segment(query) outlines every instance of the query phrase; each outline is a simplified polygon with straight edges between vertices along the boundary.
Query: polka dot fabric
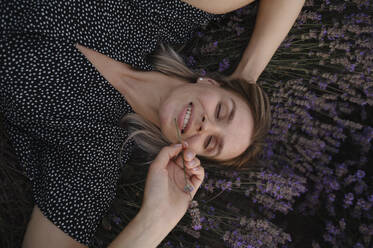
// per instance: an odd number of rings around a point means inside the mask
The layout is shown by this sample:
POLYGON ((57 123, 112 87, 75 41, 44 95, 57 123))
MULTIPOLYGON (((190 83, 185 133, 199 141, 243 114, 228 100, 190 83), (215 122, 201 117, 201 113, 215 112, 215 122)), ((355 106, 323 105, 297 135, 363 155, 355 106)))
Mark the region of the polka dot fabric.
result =
POLYGON ((134 111, 121 94, 117 91, 104 79, 87 59, 74 47, 74 43, 79 43, 138 69, 151 70, 152 66, 145 61, 146 55, 154 51, 160 41, 171 43, 182 43, 189 39, 195 29, 216 17, 179 0, 145 0, 93 1, 89 0, 71 1, 33 1, 2 1, 0 9, 1 17, 1 30, 0 53, 2 66, 0 68, 0 109, 5 118, 5 124, 12 144, 19 159, 19 163, 32 183, 34 200, 45 216, 63 231, 79 242, 88 246, 100 222, 114 199, 121 168, 130 158, 134 144, 132 140, 125 146, 121 158, 119 151, 128 134, 126 130, 119 127, 119 123, 123 116, 134 111))

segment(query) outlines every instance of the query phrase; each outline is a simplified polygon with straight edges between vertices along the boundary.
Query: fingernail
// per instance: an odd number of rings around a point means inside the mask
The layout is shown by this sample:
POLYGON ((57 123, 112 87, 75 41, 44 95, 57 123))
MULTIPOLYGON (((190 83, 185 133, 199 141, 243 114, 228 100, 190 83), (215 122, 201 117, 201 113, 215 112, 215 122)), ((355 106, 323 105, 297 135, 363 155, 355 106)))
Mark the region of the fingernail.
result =
POLYGON ((184 149, 188 147, 188 143, 185 141, 181 142, 183 143, 183 147, 184 149))
POLYGON ((193 161, 190 161, 191 166, 193 166, 197 164, 197 161, 195 160, 191 160, 193 161))
POLYGON ((193 153, 189 151, 188 151, 186 155, 187 159, 189 159, 189 160, 193 158, 193 153))
POLYGON ((187 192, 192 192, 194 189, 194 187, 189 184, 187 184, 186 186, 185 184, 184 191, 187 192))
POLYGON ((194 166, 194 160, 190 160, 192 161, 187 161, 186 164, 188 168, 189 166, 189 168, 194 166))
POLYGON ((183 145, 179 143, 178 144, 174 144, 171 146, 175 148, 179 148, 183 145))

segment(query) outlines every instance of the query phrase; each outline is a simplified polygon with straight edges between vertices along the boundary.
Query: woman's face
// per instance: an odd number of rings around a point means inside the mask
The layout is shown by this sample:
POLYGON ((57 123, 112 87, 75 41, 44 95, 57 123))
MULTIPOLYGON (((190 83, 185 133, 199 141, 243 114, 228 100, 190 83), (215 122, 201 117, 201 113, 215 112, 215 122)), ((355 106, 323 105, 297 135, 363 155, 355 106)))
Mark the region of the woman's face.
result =
POLYGON ((174 120, 176 118, 179 126, 180 120, 184 123, 184 114, 190 103, 192 103, 191 114, 186 129, 182 134, 180 130, 182 140, 187 141, 191 149, 200 155, 218 160, 227 160, 236 157, 246 150, 250 144, 251 137, 253 130, 253 118, 249 106, 239 94, 221 88, 217 82, 209 78, 203 78, 194 84, 186 83, 174 89, 165 99, 160 105, 158 112, 160 120, 160 128, 163 134, 173 143, 178 143, 178 139, 177 132, 174 120), (219 154, 219 145, 221 149, 219 154))

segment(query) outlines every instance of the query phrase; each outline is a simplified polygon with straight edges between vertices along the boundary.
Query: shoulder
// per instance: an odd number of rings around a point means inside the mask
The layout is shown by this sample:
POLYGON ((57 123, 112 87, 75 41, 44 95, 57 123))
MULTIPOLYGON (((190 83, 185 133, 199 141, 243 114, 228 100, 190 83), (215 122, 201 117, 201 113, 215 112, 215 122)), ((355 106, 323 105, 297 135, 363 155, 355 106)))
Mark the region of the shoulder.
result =
POLYGON ((255 1, 256 0, 203 0, 180 0, 202 10, 208 12, 212 14, 223 14, 236 10, 245 6, 255 1))

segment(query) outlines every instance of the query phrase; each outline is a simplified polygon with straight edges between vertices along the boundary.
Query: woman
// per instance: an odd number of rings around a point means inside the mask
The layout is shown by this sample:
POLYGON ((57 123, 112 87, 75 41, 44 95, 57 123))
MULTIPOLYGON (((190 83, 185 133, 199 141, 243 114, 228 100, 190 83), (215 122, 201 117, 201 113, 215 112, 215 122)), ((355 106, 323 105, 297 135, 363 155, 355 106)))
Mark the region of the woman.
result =
MULTIPOLYGON (((158 127, 168 144, 177 142, 176 128, 173 124, 176 117, 180 131, 184 128, 183 118, 187 125, 181 137, 189 143, 184 158, 191 167, 197 166, 198 170, 188 170, 188 182, 193 185, 192 198, 203 181, 204 171, 197 156, 227 165, 240 165, 254 157, 260 146, 260 138, 269 124, 268 100, 260 87, 238 78, 248 71, 246 66, 249 62, 256 45, 261 39, 252 39, 232 79, 207 77, 197 80, 198 76, 186 69, 174 53, 156 56, 155 71, 142 72, 135 69, 150 70, 154 68, 145 61, 145 56, 155 50, 157 42, 178 43, 185 42, 195 28, 214 18, 210 13, 223 13, 239 8, 251 1, 232 1, 232 6, 217 4, 216 11, 205 1, 142 1, 121 2, 61 1, 2 3, 2 40, 0 48, 4 58, 4 66, 1 72, 1 107, 10 140, 32 184, 35 206, 23 243, 23 247, 84 247, 88 245, 98 224, 113 200, 121 163, 125 164, 130 159, 133 142, 126 142, 122 148, 123 140, 129 140, 128 130, 118 127, 122 117, 129 126, 144 125, 147 121, 158 127), (136 123, 134 118, 127 117, 133 111, 146 120, 136 123), (191 113, 190 119, 185 120, 184 115, 188 108, 191 113), (169 70, 166 65, 180 63, 169 70), (265 124, 259 133, 258 123, 265 124), (240 128, 243 122, 246 128, 240 128)), ((112 247, 155 247, 179 221, 187 209, 189 195, 183 192, 183 174, 181 157, 173 161, 180 151, 180 147, 164 147, 152 163, 147 178, 144 199, 139 214, 113 242, 112 247)), ((263 9, 269 8, 267 3, 259 8, 258 21, 263 19, 263 9)), ((255 79, 260 67, 252 66, 254 73, 246 78, 255 79)), ((263 29, 269 34, 266 22, 262 21, 263 29)), ((271 44, 273 53, 280 43, 271 44)), ((289 30, 293 20, 287 20, 289 30)), ((288 30, 279 34, 284 37, 288 30)), ((274 5, 285 7, 283 3, 274 5)))

